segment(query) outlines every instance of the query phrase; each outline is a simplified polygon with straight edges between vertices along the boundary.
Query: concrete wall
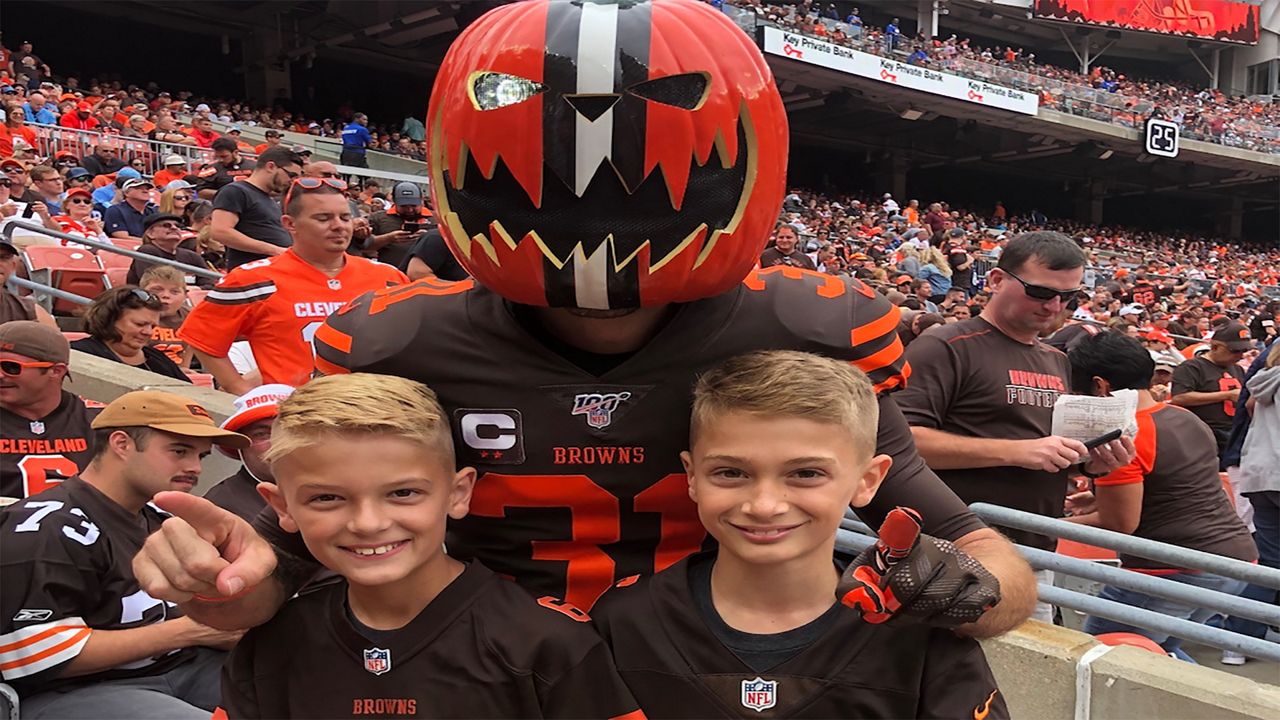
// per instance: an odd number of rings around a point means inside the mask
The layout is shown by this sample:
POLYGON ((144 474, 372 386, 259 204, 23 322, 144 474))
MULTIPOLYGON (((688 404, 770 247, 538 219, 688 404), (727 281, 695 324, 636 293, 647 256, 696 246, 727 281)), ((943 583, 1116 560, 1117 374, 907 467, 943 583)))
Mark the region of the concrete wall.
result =
POLYGON ((1067 629, 1032 621, 1003 636, 981 643, 1015 720, 1273 720, 1280 717, 1280 687, 1262 684, 1204 666, 1193 665, 1132 647, 1116 647, 1092 662, 1087 714, 1077 715, 1077 666, 1082 656, 1097 644, 1091 636, 1067 629))

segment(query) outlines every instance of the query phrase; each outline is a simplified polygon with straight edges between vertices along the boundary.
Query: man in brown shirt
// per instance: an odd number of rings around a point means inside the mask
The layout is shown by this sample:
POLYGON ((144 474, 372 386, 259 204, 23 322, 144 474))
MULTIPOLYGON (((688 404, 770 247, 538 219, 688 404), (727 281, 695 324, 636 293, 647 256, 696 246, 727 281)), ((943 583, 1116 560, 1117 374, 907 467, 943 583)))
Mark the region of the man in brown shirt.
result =
POLYGON ((56 327, 56 323, 49 314, 36 304, 30 296, 20 296, 4 289, 8 278, 16 273, 20 260, 19 250, 11 243, 0 239, 0 324, 18 320, 35 320, 52 327, 56 327))
POLYGON ((1225 447, 1234 419, 1236 401, 1244 380, 1244 372, 1238 363, 1253 345, 1248 329, 1240 323, 1229 322, 1213 334, 1208 352, 1180 364, 1174 371, 1170 403, 1188 409, 1207 424, 1214 434, 1218 453, 1225 447))
MULTIPOLYGON (((1114 390, 1131 389, 1138 391, 1136 457, 1128 464, 1095 481, 1094 505, 1083 504, 1070 521, 1249 562, 1259 559, 1252 536, 1234 511, 1220 479, 1212 432, 1198 417, 1181 408, 1156 401, 1150 389, 1156 363, 1138 341, 1115 332, 1105 332, 1082 341, 1070 354, 1073 389, 1084 394, 1107 396, 1114 390)), ((1237 596, 1247 583, 1218 575, 1168 567, 1148 559, 1122 554, 1120 558, 1125 568, 1237 596)), ((1113 586, 1105 586, 1099 597, 1202 623, 1216 612, 1113 586)), ((1178 637, 1090 615, 1083 628, 1090 633, 1128 632, 1142 634, 1184 660, 1178 637)))
MULTIPOLYGON (((909 384, 894 396, 910 425, 921 456, 966 503, 987 502, 1053 517, 1061 517, 1067 489, 1066 468, 1084 461, 1086 473, 1099 476, 1132 460, 1133 442, 1125 437, 1091 452, 1079 441, 1050 434, 1053 405, 1060 393, 1066 392, 1070 369, 1065 355, 1039 341, 1040 332, 1056 321, 1066 305, 1079 290, 1086 258, 1073 240, 1057 232, 1029 232, 1012 239, 989 278, 992 296, 979 317, 937 327, 917 338, 906 350, 906 358, 914 372, 909 384)), ((1013 541, 1047 550, 1055 545, 1050 538, 1021 531, 1002 529, 1013 541)), ((1046 621, 1051 618, 1049 606, 1040 606, 1032 617, 1046 621)))

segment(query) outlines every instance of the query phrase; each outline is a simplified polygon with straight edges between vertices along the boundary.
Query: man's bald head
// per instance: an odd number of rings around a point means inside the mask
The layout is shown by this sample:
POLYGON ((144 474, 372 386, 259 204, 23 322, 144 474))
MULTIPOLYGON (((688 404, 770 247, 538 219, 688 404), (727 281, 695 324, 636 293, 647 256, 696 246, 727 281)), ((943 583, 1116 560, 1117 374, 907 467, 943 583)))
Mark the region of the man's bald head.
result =
POLYGON ((309 162, 305 167, 302 174, 307 177, 326 178, 339 178, 340 176, 335 164, 325 160, 309 162))

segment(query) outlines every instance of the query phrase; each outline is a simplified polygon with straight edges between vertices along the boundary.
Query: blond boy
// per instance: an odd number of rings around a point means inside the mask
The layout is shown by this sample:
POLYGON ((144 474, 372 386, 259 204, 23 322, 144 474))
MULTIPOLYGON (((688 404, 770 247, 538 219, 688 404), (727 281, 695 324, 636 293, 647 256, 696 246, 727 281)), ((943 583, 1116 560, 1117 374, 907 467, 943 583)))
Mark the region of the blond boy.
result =
POLYGON ((293 599, 270 622, 247 633, 223 671, 223 708, 231 718, 387 716, 456 717, 642 717, 584 614, 549 597, 538 600, 475 562, 464 563, 444 553, 446 519, 466 516, 476 475, 472 468, 457 470, 447 419, 433 392, 420 383, 388 376, 353 374, 313 380, 280 404, 268 455, 277 485, 261 484, 258 489, 278 513, 282 529, 299 534, 316 559, 342 578, 340 582, 320 586, 293 599))
POLYGON ((647 580, 624 580, 596 604, 592 617, 612 649, 618 669, 648 717, 756 717, 768 710, 771 717, 971 717, 990 720, 1009 717, 978 643, 944 629, 906 624, 875 625, 836 600, 843 564, 834 558, 835 534, 847 508, 869 504, 892 463, 888 456, 874 454, 879 409, 869 379, 850 364, 799 352, 773 350, 734 358, 700 378, 695 389, 690 450, 682 455, 701 522, 718 543, 718 549, 691 556, 647 580))
POLYGON ((188 285, 182 272, 175 267, 156 264, 147 269, 140 278, 139 287, 157 297, 162 303, 160 322, 153 328, 151 346, 164 353, 182 368, 189 368, 193 352, 188 343, 177 336, 177 331, 189 312, 186 306, 188 285))

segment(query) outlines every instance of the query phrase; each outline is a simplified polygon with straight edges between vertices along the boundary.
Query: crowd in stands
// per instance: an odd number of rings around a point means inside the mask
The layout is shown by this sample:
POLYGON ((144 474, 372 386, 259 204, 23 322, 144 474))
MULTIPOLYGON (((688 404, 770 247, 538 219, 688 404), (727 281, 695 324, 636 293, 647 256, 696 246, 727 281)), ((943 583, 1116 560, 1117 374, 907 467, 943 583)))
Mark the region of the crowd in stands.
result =
MULTIPOLYGON (((239 140, 245 126, 277 131, 286 131, 338 140, 357 114, 351 107, 339 107, 331 117, 314 117, 292 110, 292 104, 283 99, 269 107, 252 105, 246 101, 203 96, 189 91, 170 92, 151 82, 142 87, 117 80, 90 79, 84 84, 76 76, 57 76, 35 55, 32 43, 22 42, 16 52, 0 46, 0 98, 7 116, 11 115, 8 105, 20 105, 22 122, 6 123, 0 133, 0 157, 12 156, 12 138, 21 136, 25 142, 34 145, 30 128, 21 129, 26 122, 116 134, 123 138, 147 139, 206 148, 221 134, 214 129, 214 121, 229 126, 225 134, 239 140)), ((419 118, 407 117, 398 125, 383 122, 369 125, 368 149, 419 159, 425 159, 425 129, 419 118)), ((255 145, 241 143, 250 153, 270 143, 270 134, 267 143, 255 145)))
POLYGON ((1280 103, 1229 95, 1220 90, 1194 87, 1188 83, 1169 79, 1142 79, 1095 63, 1087 74, 1039 60, 1034 53, 1012 46, 983 47, 967 38, 947 37, 909 36, 902 32, 897 17, 880 28, 864 21, 857 8, 844 15, 832 4, 807 0, 797 4, 773 3, 763 0, 713 0, 713 4, 748 10, 764 21, 867 52, 908 62, 947 70, 1039 94, 1041 106, 1138 128, 1149 117, 1168 119, 1181 125, 1184 134, 1194 138, 1269 153, 1280 153, 1280 103))

